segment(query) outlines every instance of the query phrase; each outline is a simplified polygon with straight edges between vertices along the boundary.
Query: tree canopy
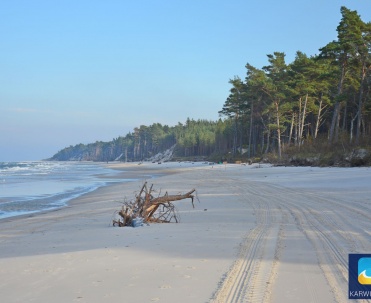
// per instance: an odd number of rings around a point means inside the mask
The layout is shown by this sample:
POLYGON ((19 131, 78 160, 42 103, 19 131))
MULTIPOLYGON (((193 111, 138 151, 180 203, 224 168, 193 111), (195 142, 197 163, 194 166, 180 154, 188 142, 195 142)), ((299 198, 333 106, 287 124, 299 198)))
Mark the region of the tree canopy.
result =
POLYGON ((219 113, 221 118, 217 121, 197 120, 189 118, 183 123, 172 126, 155 123, 149 126, 141 125, 125 136, 116 138, 109 142, 98 142, 86 145, 80 144, 68 147, 57 153, 52 159, 65 160, 78 159, 104 161, 120 160, 125 161, 138 161, 147 159, 159 152, 167 149, 176 144, 176 155, 180 157, 206 157, 229 154, 233 157, 244 154, 249 158, 263 155, 267 153, 275 153, 279 159, 290 147, 302 148, 303 144, 312 144, 319 140, 326 141, 329 148, 335 148, 339 142, 354 146, 370 146, 371 138, 371 23, 362 20, 356 11, 341 6, 341 19, 337 28, 337 39, 320 48, 318 54, 309 56, 298 50, 294 62, 286 62, 285 53, 279 51, 267 55, 267 65, 259 68, 246 63, 246 75, 244 79, 236 76, 229 80, 230 92, 219 113))

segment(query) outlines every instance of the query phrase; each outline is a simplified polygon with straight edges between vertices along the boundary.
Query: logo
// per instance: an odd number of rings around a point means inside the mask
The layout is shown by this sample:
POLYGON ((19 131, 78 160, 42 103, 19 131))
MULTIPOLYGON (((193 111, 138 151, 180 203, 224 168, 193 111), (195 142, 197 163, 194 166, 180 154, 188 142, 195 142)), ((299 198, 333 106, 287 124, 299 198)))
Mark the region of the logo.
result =
POLYGON ((369 258, 363 257, 358 260, 358 282, 363 285, 371 285, 371 258, 369 258), (367 275, 369 274, 370 276, 367 275))
POLYGON ((349 288, 348 299, 371 299, 371 254, 349 254, 349 288))

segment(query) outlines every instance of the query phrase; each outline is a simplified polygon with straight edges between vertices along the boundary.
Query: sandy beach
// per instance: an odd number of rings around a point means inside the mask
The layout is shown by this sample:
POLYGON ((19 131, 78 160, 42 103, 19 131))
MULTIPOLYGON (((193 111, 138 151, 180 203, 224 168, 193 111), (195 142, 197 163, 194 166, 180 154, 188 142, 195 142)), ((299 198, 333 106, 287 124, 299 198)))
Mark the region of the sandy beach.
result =
POLYGON ((107 164, 138 181, 107 186, 73 200, 68 207, 56 211, 0 221, 0 300, 5 303, 20 302, 243 302, 348 302, 348 253, 371 253, 371 168, 272 167, 268 165, 194 165, 190 163, 136 164, 114 164, 107 164), (135 228, 112 227, 112 218, 125 199, 131 200, 146 180, 163 194, 166 190, 170 194, 184 193, 194 188, 198 191, 194 209, 189 199, 175 202, 182 221, 177 224, 156 224, 135 228))

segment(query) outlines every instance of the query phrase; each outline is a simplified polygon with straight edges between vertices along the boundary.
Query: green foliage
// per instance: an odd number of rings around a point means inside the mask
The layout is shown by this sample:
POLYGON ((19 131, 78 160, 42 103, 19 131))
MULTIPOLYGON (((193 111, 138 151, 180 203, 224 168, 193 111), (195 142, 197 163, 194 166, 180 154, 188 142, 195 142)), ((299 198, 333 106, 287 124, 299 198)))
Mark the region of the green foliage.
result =
POLYGON ((68 147, 60 151, 51 158, 51 160, 100 161, 111 161, 115 160, 126 161, 142 161, 177 144, 177 157, 204 157, 216 152, 227 150, 228 140, 225 138, 229 136, 228 127, 230 127, 229 121, 221 120, 214 122, 212 121, 187 119, 185 126, 179 122, 178 125, 171 127, 157 123, 148 126, 142 125, 138 128, 135 128, 133 133, 129 133, 124 137, 119 137, 109 142, 98 142, 86 145, 82 144, 68 147))
POLYGON ((310 57, 298 50, 293 62, 287 63, 283 51, 267 55, 268 64, 260 69, 246 63, 246 79, 235 77, 229 80, 231 87, 227 98, 218 114, 224 118, 214 121, 187 119, 185 123, 169 126, 156 123, 148 126, 144 125, 134 128, 133 132, 108 142, 98 142, 86 145, 82 144, 65 148, 53 156, 53 160, 80 160, 111 161, 117 159, 124 161, 141 161, 167 149, 176 144, 176 156, 180 158, 210 158, 218 160, 226 155, 232 159, 267 158, 268 153, 270 161, 282 161, 291 157, 291 153, 301 154, 305 151, 311 151, 312 155, 307 155, 306 159, 316 157, 316 150, 323 150, 322 164, 331 162, 327 157, 335 163, 344 160, 336 153, 347 152, 355 146, 369 146, 371 140, 371 23, 363 22, 357 12, 341 7, 342 18, 337 28, 338 38, 320 49, 319 55, 310 57))

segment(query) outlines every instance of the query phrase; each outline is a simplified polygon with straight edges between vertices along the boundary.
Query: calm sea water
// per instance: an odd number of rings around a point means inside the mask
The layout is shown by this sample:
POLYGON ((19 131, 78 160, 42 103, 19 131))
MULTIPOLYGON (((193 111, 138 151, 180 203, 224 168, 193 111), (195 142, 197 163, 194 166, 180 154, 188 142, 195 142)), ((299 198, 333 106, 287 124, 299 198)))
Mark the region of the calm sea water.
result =
POLYGON ((0 162, 0 219, 10 217, 27 214, 64 207, 72 199, 94 190, 109 183, 128 181, 132 181, 132 179, 118 179, 118 172, 98 164, 83 162, 54 162, 34 161, 32 162, 0 162))

